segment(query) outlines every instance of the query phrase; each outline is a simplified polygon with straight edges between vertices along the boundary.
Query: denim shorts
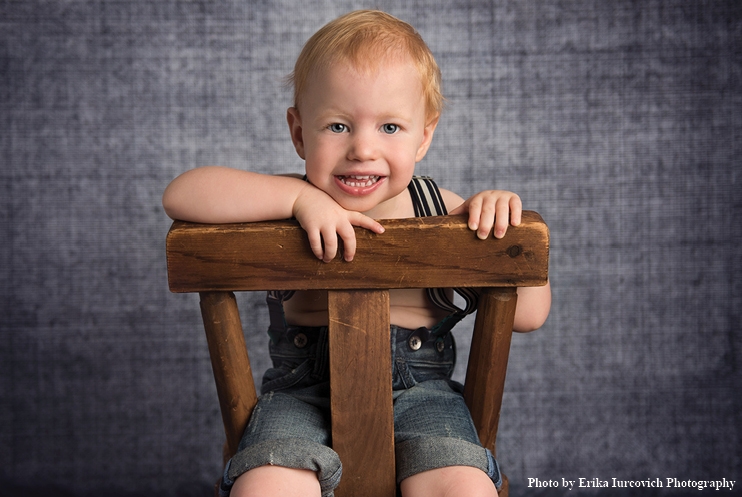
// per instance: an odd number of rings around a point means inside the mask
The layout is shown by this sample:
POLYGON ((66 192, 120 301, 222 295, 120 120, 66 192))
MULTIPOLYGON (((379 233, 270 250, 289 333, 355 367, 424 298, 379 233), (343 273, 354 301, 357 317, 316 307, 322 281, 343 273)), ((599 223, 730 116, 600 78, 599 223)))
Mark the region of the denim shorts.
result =
MULTIPOLYGON (((277 340, 270 343, 270 353, 274 365, 264 375, 260 397, 252 414, 236 455, 227 463, 219 494, 227 496, 234 480, 246 471, 266 464, 316 471, 324 497, 331 496, 342 475, 342 464, 337 454, 330 447, 327 327, 290 327, 277 340)), ((455 362, 455 345, 451 332, 441 337, 431 336, 427 329, 410 330, 392 325, 391 329, 396 473, 397 482, 423 471, 457 465, 477 467, 484 471, 499 490, 502 484, 499 467, 489 450, 482 447, 462 394, 462 385, 451 380, 455 362)))

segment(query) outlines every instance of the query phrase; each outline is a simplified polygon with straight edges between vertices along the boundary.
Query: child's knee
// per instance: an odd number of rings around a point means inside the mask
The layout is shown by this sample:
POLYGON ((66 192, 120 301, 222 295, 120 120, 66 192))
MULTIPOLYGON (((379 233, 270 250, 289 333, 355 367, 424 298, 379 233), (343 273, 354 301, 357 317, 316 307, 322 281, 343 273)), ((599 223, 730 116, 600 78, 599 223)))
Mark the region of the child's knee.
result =
POLYGON ((307 496, 320 497, 321 493, 319 481, 315 472, 303 469, 297 469, 266 465, 255 468, 243 474, 236 479, 230 493, 230 497, 262 497, 268 495, 278 497, 302 497, 307 496))
POLYGON ((402 497, 498 497, 493 481, 484 472, 477 468, 466 466, 451 466, 427 471, 411 476, 401 482, 402 497))

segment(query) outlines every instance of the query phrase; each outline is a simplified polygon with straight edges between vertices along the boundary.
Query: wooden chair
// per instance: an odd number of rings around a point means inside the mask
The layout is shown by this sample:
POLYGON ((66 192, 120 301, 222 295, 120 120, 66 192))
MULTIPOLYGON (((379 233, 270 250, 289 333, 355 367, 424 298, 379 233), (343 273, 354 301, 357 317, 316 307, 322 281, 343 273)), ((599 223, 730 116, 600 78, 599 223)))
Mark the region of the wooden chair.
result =
MULTIPOLYGON (((343 462, 343 478, 335 493, 339 497, 392 497, 396 496, 389 330, 389 288, 474 287, 482 289, 465 382, 465 396, 483 444, 494 453, 509 352, 518 286, 540 286, 547 282, 549 230, 536 212, 524 212, 521 227, 510 227, 504 239, 479 240, 466 226, 465 217, 447 216, 382 221, 387 231, 380 235, 356 228, 357 254, 350 264, 338 258, 326 264, 312 256, 305 232, 293 221, 213 225, 174 222, 167 237, 168 280, 172 292, 199 292, 203 319, 226 433, 226 456, 234 455, 257 397, 233 291, 324 289, 328 291, 332 445, 343 462)), ((507 479, 500 495, 507 495, 507 479)))

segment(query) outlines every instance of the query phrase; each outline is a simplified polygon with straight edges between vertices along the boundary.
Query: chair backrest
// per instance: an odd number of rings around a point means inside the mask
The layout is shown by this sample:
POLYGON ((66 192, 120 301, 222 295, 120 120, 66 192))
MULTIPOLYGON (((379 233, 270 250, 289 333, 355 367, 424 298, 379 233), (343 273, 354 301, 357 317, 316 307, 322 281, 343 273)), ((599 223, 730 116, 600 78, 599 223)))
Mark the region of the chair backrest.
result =
POLYGON ((460 215, 382 221, 387 231, 380 235, 356 228, 357 252, 353 262, 343 262, 339 257, 327 264, 315 259, 310 250, 306 235, 297 222, 289 221, 220 225, 174 222, 167 236, 167 258, 170 289, 174 292, 198 292, 201 296, 201 307, 227 439, 227 456, 234 455, 257 397, 233 291, 328 289, 332 445, 343 461, 343 478, 337 496, 395 496, 391 368, 389 348, 389 289, 406 288, 469 287, 482 289, 468 365, 464 393, 483 444, 494 452, 516 302, 516 287, 545 285, 548 276, 549 231, 539 214, 525 210, 519 227, 510 227, 504 239, 479 240, 460 215))

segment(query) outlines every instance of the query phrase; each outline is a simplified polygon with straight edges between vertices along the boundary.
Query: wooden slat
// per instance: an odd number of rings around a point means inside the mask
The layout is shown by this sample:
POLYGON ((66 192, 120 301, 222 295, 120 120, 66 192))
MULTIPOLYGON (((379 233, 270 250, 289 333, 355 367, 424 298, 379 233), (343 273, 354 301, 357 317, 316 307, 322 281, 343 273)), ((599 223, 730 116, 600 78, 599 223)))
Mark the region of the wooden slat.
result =
POLYGON ((257 401, 257 397, 237 306, 234 295, 229 292, 201 292, 201 309, 221 410, 227 441, 226 456, 230 457, 235 454, 251 412, 257 401))
POLYGON ((467 226, 464 216, 448 216, 391 220, 384 220, 385 234, 375 234, 360 228, 356 228, 357 250, 355 259, 349 263, 338 257, 329 263, 322 263, 311 254, 305 232, 296 222, 287 221, 221 225, 210 225, 174 222, 167 238, 167 259, 170 289, 174 292, 332 289, 458 287, 511 286, 538 286, 546 283, 547 275, 549 234, 547 228, 538 213, 525 211, 520 227, 510 227, 504 239, 479 240, 467 226), (454 239, 457 247, 452 251, 450 244, 454 239))
POLYGON ((472 341, 465 383, 464 396, 483 445, 496 455, 496 440, 508 361, 517 297, 516 288, 486 288, 480 297, 472 341))
POLYGON ((389 292, 384 290, 336 290, 328 292, 331 401, 332 447, 339 455, 343 465, 343 477, 334 494, 339 497, 394 497, 396 493, 393 427, 389 308, 389 292))

